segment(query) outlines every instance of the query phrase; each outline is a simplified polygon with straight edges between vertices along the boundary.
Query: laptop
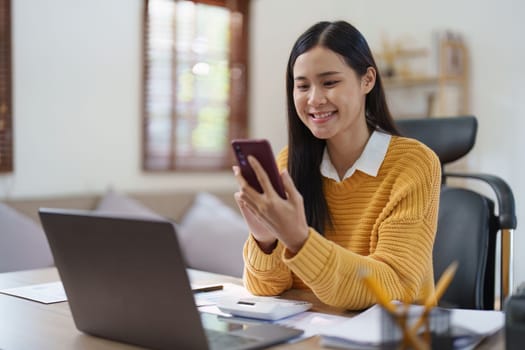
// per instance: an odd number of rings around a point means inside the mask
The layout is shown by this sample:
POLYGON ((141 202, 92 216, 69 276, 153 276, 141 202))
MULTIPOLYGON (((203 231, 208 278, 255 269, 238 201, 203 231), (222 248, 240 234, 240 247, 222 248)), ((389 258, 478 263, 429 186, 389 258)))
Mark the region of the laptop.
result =
POLYGON ((45 208, 40 208, 39 215, 67 296, 72 315, 77 329, 91 335, 155 349, 257 349, 284 342, 302 334, 301 330, 270 323, 246 324, 233 323, 212 314, 200 313, 195 304, 193 294, 173 224, 167 221, 114 216, 86 211, 45 208))

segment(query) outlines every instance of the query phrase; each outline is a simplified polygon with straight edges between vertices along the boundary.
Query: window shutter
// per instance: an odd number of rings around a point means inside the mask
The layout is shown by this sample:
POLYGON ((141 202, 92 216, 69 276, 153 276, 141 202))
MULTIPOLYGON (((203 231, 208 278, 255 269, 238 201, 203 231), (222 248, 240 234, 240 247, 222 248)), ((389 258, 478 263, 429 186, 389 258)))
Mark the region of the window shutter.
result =
POLYGON ((199 0, 187 1, 165 0, 147 0, 144 19, 144 34, 143 131, 143 169, 149 171, 197 170, 202 171, 226 169, 230 167, 233 159, 229 143, 231 139, 246 137, 247 111, 247 78, 248 0, 199 0))
POLYGON ((13 171, 13 139, 12 116, 12 96, 11 89, 12 83, 11 60, 11 4, 10 0, 0 0, 0 173, 13 171))

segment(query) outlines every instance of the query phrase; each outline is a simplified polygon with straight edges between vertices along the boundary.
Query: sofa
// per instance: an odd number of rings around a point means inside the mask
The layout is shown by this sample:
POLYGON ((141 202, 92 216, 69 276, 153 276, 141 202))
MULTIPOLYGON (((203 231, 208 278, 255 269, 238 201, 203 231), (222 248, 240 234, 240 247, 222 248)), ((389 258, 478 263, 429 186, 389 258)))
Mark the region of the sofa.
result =
POLYGON ((221 191, 204 192, 194 191, 126 193, 109 190, 105 193, 36 198, 10 199, 0 200, 0 272, 14 271, 52 266, 53 260, 38 215, 38 209, 42 207, 89 210, 97 212, 157 219, 161 218, 174 223, 186 264, 190 268, 240 277, 243 269, 242 248, 248 233, 248 229, 235 203, 232 191, 221 191))

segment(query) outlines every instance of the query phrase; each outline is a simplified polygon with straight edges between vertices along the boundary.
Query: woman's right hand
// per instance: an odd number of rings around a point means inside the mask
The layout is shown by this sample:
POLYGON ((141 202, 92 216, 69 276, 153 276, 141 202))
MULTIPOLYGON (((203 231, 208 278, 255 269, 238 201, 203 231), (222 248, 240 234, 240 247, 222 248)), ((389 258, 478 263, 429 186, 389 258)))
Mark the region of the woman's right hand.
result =
MULTIPOLYGON (((255 215, 245 202, 241 198, 241 192, 236 192, 234 195, 235 200, 249 228, 251 233, 261 249, 266 253, 271 253, 276 245, 277 239, 270 227, 269 227, 255 215)), ((241 174, 238 166, 234 166, 233 169, 234 174, 241 185, 244 180, 245 181, 241 174)))

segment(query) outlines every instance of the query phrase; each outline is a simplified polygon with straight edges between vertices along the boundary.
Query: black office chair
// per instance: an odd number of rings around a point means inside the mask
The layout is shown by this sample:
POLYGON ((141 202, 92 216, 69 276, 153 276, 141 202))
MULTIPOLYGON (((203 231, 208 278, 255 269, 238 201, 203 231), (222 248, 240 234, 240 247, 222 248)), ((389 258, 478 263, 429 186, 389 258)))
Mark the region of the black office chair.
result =
POLYGON ((501 234, 501 245, 500 308, 512 287, 512 235, 517 223, 513 193, 507 183, 497 176, 484 174, 449 173, 443 169, 445 165, 466 155, 474 146, 477 130, 477 119, 471 116, 397 120, 397 126, 402 134, 419 140, 435 151, 439 158, 442 166, 442 184, 437 231, 433 254, 434 274, 436 281, 453 260, 460 262, 453 281, 439 303, 443 306, 474 309, 495 309, 495 267, 497 234, 501 234), (496 197, 497 207, 491 199, 473 190, 447 184, 447 180, 453 177, 475 179, 490 185, 496 197))

